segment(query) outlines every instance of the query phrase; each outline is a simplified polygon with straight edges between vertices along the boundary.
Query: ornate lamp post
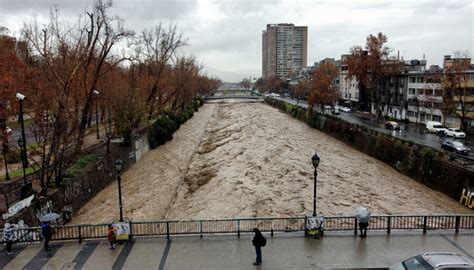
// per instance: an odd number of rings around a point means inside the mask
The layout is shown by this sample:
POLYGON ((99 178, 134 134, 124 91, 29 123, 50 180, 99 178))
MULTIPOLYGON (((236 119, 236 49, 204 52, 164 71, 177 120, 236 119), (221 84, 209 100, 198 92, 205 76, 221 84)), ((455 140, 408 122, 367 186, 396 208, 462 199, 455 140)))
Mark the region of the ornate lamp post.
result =
POLYGON ((123 164, 123 161, 119 159, 117 159, 114 163, 117 174, 118 187, 119 199, 120 218, 119 222, 120 221, 121 222, 125 221, 123 219, 122 205, 121 188, 121 172, 123 164))
POLYGON ((320 162, 320 158, 316 152, 312 157, 312 161, 314 168, 314 192, 313 211, 313 217, 317 216, 316 215, 316 203, 317 185, 317 168, 320 162))
POLYGON ((24 168, 28 166, 27 160, 26 143, 25 130, 24 126, 23 109, 23 103, 26 98, 27 97, 20 93, 17 93, 16 96, 19 102, 20 109, 19 113, 19 117, 18 121, 20 122, 21 128, 21 138, 23 143, 19 146, 23 146, 23 154, 22 158, 24 158, 23 161, 24 168))
POLYGON ((99 139, 100 139, 99 132, 99 126, 98 109, 98 101, 100 92, 94 89, 93 94, 96 96, 95 101, 96 118, 96 138, 99 139))
MULTIPOLYGON (((4 159, 5 164, 5 168, 6 174, 5 180, 10 180, 10 178, 8 170, 7 154, 8 150, 7 148, 8 146, 8 142, 4 142, 3 145, 2 151, 4 159)), ((5 136, 7 136, 6 134, 5 136)), ((6 141, 6 138, 5 139, 6 141)))

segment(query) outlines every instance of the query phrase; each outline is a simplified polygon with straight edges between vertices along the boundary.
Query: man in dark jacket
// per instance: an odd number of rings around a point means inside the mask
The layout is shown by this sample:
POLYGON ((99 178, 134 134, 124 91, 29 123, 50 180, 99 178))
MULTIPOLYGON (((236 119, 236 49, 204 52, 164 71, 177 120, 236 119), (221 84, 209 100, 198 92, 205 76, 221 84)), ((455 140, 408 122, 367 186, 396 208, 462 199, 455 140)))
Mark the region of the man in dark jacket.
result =
POLYGON ((253 238, 252 242, 255 247, 256 253, 256 261, 252 264, 256 265, 260 265, 262 262, 262 260, 261 247, 266 245, 266 240, 264 236, 261 233, 258 228, 254 228, 253 231, 255 234, 254 238, 253 238))

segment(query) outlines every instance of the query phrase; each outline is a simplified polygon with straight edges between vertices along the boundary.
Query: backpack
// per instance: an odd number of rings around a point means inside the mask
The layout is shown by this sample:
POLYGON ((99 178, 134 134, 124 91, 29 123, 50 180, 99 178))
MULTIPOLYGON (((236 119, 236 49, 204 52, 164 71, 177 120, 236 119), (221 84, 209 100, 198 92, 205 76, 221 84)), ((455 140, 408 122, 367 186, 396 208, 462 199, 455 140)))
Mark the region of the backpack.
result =
POLYGON ((265 247, 267 242, 266 238, 262 235, 261 238, 262 236, 261 242, 261 246, 264 247, 265 247))

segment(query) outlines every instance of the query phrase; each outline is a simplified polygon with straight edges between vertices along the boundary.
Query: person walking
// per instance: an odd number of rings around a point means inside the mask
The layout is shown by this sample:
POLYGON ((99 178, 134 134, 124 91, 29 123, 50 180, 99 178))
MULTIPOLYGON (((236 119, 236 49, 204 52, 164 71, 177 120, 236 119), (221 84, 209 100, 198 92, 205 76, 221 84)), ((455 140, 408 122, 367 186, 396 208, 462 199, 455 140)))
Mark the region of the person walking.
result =
POLYGON ((266 244, 266 238, 263 236, 258 228, 254 228, 253 231, 255 234, 253 239, 252 242, 255 247, 256 253, 256 261, 252 264, 256 265, 258 265, 262 264, 262 255, 261 248, 265 246, 266 244))
POLYGON ((112 249, 115 249, 116 231, 116 228, 111 224, 109 224, 108 227, 107 238, 109 242, 110 247, 108 248, 112 249))
POLYGON ((49 222, 42 222, 41 224, 42 234, 44 238, 44 247, 45 251, 50 251, 49 244, 50 239, 51 241, 52 235, 52 228, 49 222))
POLYGON ((9 255, 13 254, 12 249, 13 242, 15 239, 15 235, 14 230, 15 226, 14 225, 9 223, 5 223, 4 228, 3 234, 3 238, 6 244, 6 254, 9 255))

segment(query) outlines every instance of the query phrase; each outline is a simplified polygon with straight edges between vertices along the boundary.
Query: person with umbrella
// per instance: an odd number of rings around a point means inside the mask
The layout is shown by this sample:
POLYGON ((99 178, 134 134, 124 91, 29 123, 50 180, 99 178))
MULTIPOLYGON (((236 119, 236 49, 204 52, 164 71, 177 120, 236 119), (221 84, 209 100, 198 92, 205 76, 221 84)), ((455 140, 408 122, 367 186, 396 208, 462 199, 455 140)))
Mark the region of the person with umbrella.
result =
POLYGON ((360 237, 365 238, 367 235, 367 230, 371 214, 370 213, 367 208, 363 207, 358 207, 356 210, 356 219, 357 219, 359 223, 360 233, 360 237))
POLYGON ((15 226, 14 225, 9 223, 5 223, 4 227, 3 236, 4 240, 6 243, 6 254, 9 255, 13 254, 12 250, 12 246, 13 242, 15 239, 15 235, 14 230, 15 226))
POLYGON ((50 251, 49 244, 50 239, 51 241, 52 235, 52 228, 49 222, 50 221, 43 221, 41 224, 42 236, 43 234, 44 240, 44 247, 45 251, 50 251))
POLYGON ((49 241, 51 240, 53 232, 50 223, 50 221, 57 220, 60 216, 59 214, 52 212, 44 214, 40 217, 42 234, 45 240, 44 244, 44 248, 46 251, 50 251, 49 245, 49 241))

